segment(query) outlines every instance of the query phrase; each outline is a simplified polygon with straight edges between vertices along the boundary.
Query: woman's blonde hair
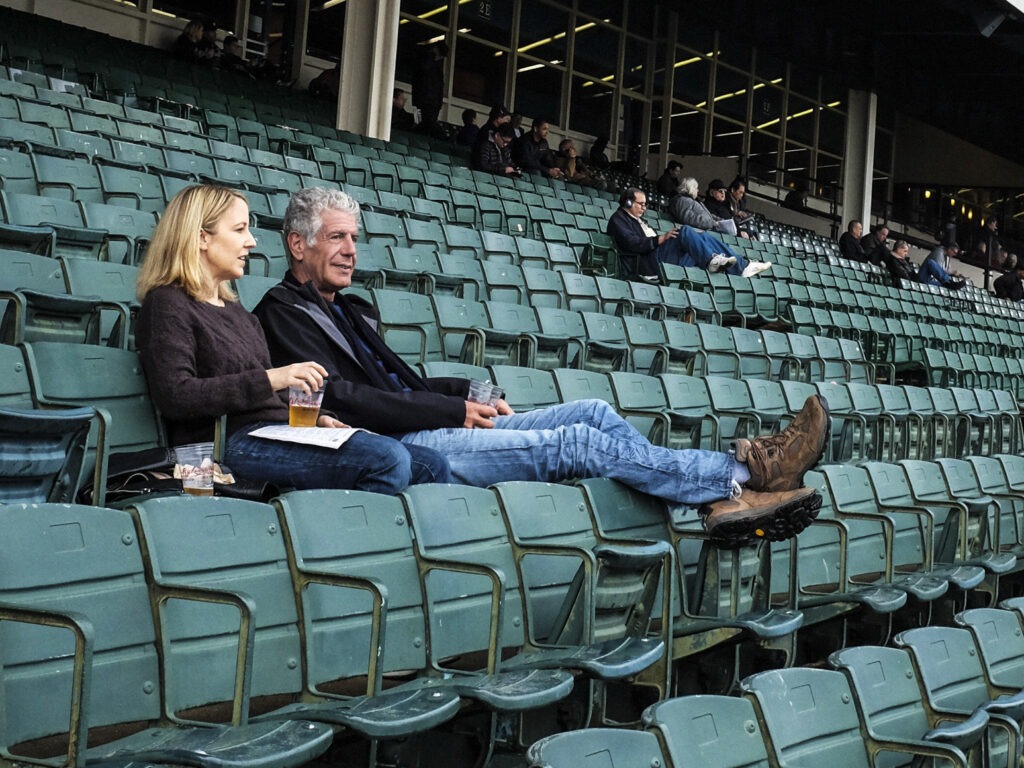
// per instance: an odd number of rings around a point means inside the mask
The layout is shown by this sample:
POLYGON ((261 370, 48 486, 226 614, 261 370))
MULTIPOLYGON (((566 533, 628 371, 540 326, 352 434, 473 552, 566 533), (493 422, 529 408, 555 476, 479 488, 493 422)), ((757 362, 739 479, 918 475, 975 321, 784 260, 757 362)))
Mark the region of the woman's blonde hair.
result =
MULTIPOLYGON (((140 301, 154 288, 165 285, 180 285, 193 299, 203 300, 209 296, 211 279, 199 248, 200 231, 213 232, 218 221, 237 198, 247 203, 246 198, 236 190, 217 185, 195 185, 181 190, 170 202, 155 229, 137 279, 137 294, 140 301)), ((225 281, 216 286, 221 300, 236 301, 235 294, 225 281)))

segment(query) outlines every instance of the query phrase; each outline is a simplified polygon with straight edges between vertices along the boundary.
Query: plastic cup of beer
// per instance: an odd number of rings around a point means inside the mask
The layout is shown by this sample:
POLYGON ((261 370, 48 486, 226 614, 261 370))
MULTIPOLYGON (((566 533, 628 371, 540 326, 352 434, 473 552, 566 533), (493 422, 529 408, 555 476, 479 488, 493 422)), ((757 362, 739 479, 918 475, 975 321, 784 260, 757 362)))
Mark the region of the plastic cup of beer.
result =
POLYGON ((300 387, 289 387, 289 427, 312 427, 316 426, 323 395, 324 389, 309 393, 305 391, 300 387))
POLYGON ((213 460, 214 446, 212 442, 179 446, 175 448, 175 461, 178 467, 184 491, 189 494, 203 496, 213 496, 214 468, 213 460))
POLYGON ((494 388, 490 381, 470 380, 469 389, 467 401, 483 404, 491 404, 491 394, 494 388))

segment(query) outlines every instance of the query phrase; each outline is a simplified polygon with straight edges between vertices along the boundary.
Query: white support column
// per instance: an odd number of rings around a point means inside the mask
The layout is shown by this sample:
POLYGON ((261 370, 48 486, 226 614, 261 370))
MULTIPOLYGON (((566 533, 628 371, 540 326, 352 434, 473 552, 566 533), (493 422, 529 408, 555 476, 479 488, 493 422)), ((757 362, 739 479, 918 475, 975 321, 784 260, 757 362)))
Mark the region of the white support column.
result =
POLYGON ((336 126, 344 130, 386 140, 390 139, 392 103, 392 92, 394 87, 400 5, 400 0, 347 0, 344 42, 341 61, 341 78, 336 126))
POLYGON ((848 94, 848 116, 844 151, 842 224, 840 229, 845 229, 846 222, 855 219, 863 221, 867 232, 871 213, 873 168, 877 111, 877 97, 873 92, 852 90, 848 94))

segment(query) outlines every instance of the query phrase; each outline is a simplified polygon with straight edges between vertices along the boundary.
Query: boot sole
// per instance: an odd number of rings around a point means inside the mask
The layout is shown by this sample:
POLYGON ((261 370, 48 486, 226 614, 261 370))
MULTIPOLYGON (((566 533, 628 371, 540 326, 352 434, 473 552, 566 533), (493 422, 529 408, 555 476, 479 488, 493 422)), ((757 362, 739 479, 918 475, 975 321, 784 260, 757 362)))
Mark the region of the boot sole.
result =
POLYGON ((759 539, 771 541, 785 541, 799 534, 816 518, 822 505, 822 496, 816 492, 808 496, 783 504, 760 516, 751 516, 748 512, 738 513, 735 519, 721 519, 708 533, 711 542, 717 546, 730 549, 744 546, 759 539))

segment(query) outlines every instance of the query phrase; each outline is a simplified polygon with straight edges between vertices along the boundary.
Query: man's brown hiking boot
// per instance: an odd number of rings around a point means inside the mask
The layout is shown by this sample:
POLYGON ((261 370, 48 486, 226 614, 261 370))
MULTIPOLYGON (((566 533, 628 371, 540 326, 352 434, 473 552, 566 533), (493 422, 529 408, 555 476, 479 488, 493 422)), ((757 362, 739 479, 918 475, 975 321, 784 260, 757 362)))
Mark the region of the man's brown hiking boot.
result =
POLYGON ((801 487, 804 473, 819 462, 828 444, 830 429, 830 419, 827 401, 819 395, 808 396, 802 409, 786 429, 779 434, 760 437, 751 440, 740 438, 734 442, 736 460, 747 464, 751 479, 744 484, 745 488, 760 492, 788 491, 801 487))
POLYGON ((744 489, 740 497, 733 499, 723 499, 704 506, 700 511, 704 526, 712 542, 721 547, 730 548, 739 547, 759 538, 771 541, 782 541, 795 536, 807 527, 817 515, 822 503, 821 494, 808 486, 783 492, 763 493, 744 489))

